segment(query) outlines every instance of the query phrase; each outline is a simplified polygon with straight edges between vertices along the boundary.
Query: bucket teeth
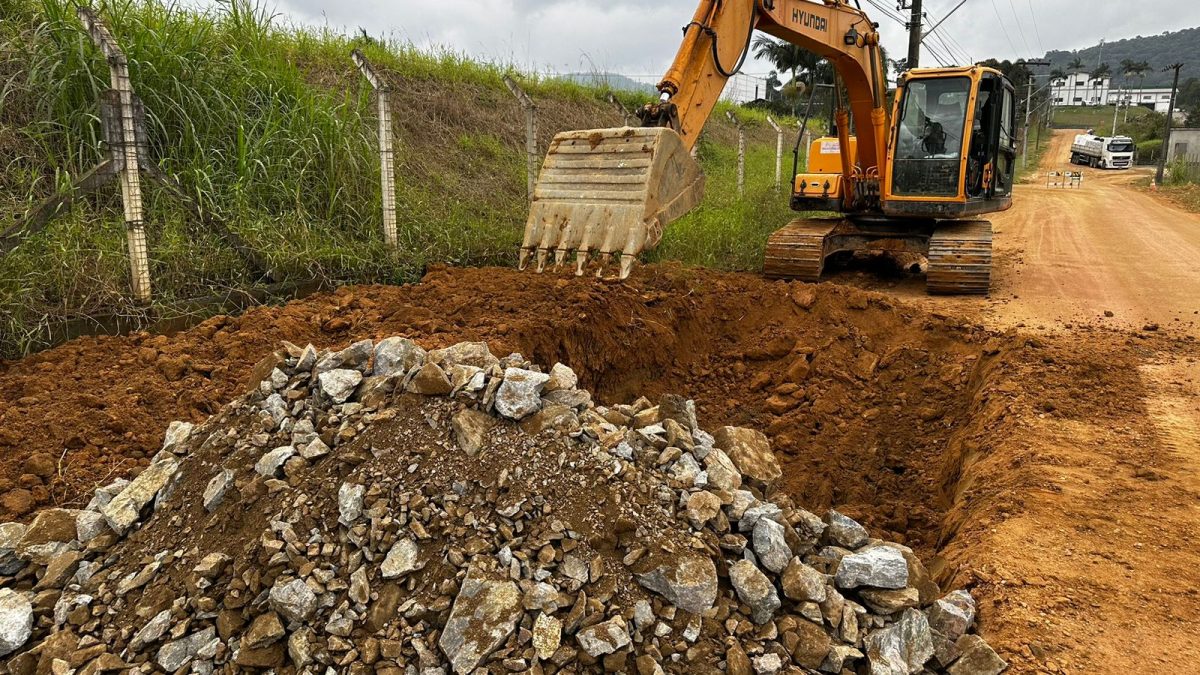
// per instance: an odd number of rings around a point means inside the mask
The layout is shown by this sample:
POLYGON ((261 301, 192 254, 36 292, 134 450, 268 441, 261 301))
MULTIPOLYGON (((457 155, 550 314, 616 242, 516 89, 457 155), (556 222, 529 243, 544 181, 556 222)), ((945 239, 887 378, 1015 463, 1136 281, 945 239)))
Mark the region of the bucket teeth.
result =
POLYGON ((630 255, 620 255, 619 272, 619 279, 624 280, 630 276, 634 264, 636 260, 636 256, 630 255))
POLYGON ((563 132, 554 138, 535 187, 520 254, 519 268, 528 268, 536 248, 536 268, 541 273, 545 268, 549 251, 554 251, 554 267, 563 266, 569 253, 576 253, 575 274, 582 276, 591 256, 596 255, 601 275, 616 253, 622 279, 627 277, 638 254, 657 245, 663 228, 699 203, 705 181, 698 165, 689 155, 681 137, 670 128, 624 128, 563 132))

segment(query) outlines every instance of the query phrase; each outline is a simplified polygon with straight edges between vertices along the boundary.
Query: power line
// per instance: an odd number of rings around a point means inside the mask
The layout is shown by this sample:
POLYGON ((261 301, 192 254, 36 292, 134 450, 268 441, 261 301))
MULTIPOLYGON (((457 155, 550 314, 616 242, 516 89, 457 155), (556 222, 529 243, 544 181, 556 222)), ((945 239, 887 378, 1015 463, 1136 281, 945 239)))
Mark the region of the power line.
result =
POLYGON ((1032 50, 1030 48, 1023 31, 1019 17, 1017 14, 1013 0, 1009 0, 1010 8, 1014 17, 1017 31, 1026 49, 1026 54, 1031 54, 1032 50))
POLYGON ((1036 12, 1033 5, 1032 0, 1027 0, 1031 16, 1033 19, 1033 26, 1039 49, 1044 55, 1046 51, 1040 35, 1040 30, 1038 26, 1038 21, 1036 12))
POLYGON ((1010 35, 1005 26, 997 6, 995 0, 991 0, 991 4, 992 6, 999 25, 1014 55, 1016 55, 1019 51, 1012 40, 1010 35))

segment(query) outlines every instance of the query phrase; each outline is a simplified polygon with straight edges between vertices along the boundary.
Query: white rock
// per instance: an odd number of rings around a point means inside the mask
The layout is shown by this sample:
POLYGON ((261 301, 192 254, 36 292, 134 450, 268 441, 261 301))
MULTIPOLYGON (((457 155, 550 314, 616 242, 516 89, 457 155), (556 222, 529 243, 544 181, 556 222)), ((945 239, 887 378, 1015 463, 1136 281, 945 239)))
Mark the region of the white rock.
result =
POLYGON ((285 462, 296 454, 296 449, 289 445, 276 448, 262 455, 255 465, 255 471, 265 478, 273 478, 277 476, 285 462))
POLYGON ((363 379, 363 375, 359 370, 343 369, 334 369, 320 374, 318 378, 321 391, 335 403, 339 404, 347 401, 352 395, 363 379))
POLYGON ((396 578, 420 569, 424 566, 418 562, 419 548, 411 538, 405 538, 398 541, 391 547, 380 568, 383 578, 388 579, 396 578))
POLYGON ((33 609, 30 602, 25 596, 10 589, 0 589, 0 656, 5 656, 21 648, 28 640, 32 634, 33 622, 33 609))
POLYGON ((488 371, 492 366, 499 364, 499 359, 490 352, 486 342, 464 342, 439 350, 428 353, 429 360, 442 364, 443 369, 448 369, 455 365, 471 365, 488 371))
POLYGON ((740 560, 729 568, 729 578, 740 600, 751 607, 753 621, 761 626, 771 620, 776 610, 780 608, 781 604, 773 582, 750 560, 740 560))
POLYGON ((556 363, 551 369, 549 373, 549 378, 544 388, 545 392, 550 392, 575 389, 578 383, 578 378, 575 372, 569 367, 561 363, 556 363))
POLYGON ((496 393, 495 400, 496 412, 511 419, 519 420, 539 410, 541 406, 541 390, 550 377, 546 374, 517 368, 508 368, 505 372, 503 381, 496 393))
POLYGON ((648 573, 636 575, 637 581, 644 587, 664 597, 672 604, 686 611, 698 614, 712 608, 718 593, 718 579, 715 565, 709 556, 692 552, 682 552, 663 560, 648 573))
POLYGON ((460 675, 474 672, 482 661, 509 638, 524 614, 521 602, 521 591, 514 582, 502 578, 498 573, 488 573, 472 566, 464 580, 438 643, 442 652, 449 661, 453 672, 460 675))
POLYGON ((315 438, 309 443, 299 449, 300 456, 309 461, 313 461, 329 454, 331 451, 327 444, 323 442, 320 438, 315 438))
POLYGON ((134 650, 138 650, 147 645, 155 643, 165 634, 171 623, 171 609, 164 609, 156 615, 139 630, 134 636, 130 644, 130 648, 134 650))
POLYGON ((952 642, 956 641, 969 630, 975 619, 976 608, 975 601, 967 591, 959 590, 951 593, 933 603, 926 612, 931 628, 939 632, 952 642))
POLYGON ((583 629, 577 633, 576 638, 581 648, 591 656, 595 658, 616 652, 630 643, 630 639, 624 619, 619 615, 608 620, 583 629))
POLYGON ((169 483, 178 467, 178 461, 168 455, 166 458, 147 467, 106 506, 101 511, 107 520, 110 527, 119 535, 123 535, 137 522, 143 508, 153 500, 164 487, 169 483))
POLYGON ((194 429, 194 425, 190 423, 181 421, 172 421, 165 432, 164 442, 161 450, 167 452, 174 452, 178 446, 186 441, 191 435, 194 429))
POLYGON ((372 341, 368 339, 356 342, 341 351, 325 355, 318 359, 314 367, 314 371, 318 376, 330 371, 340 369, 350 369, 357 370, 362 374, 366 369, 374 350, 372 341))
POLYGON ((76 526, 77 538, 79 542, 85 544, 109 530, 108 522, 103 515, 97 512, 83 510, 77 515, 76 526))
POLYGON ((779 523, 768 518, 760 518, 756 524, 753 531, 752 539, 754 551, 763 567, 777 574, 782 572, 792 557, 792 552, 786 542, 784 527, 779 523))
POLYGON ((203 495, 203 506, 209 512, 215 511, 221 504, 229 489, 234 484, 234 473, 230 470, 226 469, 221 471, 212 478, 207 485, 203 495))
POLYGON ((852 550, 860 547, 867 543, 869 536, 868 532, 863 526, 852 519, 834 510, 829 510, 824 518, 828 526, 825 533, 834 544, 852 550))
POLYGON ((215 627, 211 626, 186 637, 169 642, 159 649, 155 660, 162 669, 169 673, 174 672, 193 661, 211 643, 217 640, 215 627))
POLYGON ((378 376, 402 375, 406 374, 411 370, 424 364, 427 354, 425 350, 411 340, 401 337, 390 337, 379 342, 375 347, 375 356, 373 373, 378 376))
POLYGON ((899 621, 887 628, 875 631, 867 636, 864 643, 873 675, 911 675, 922 672, 925 663, 933 656, 934 650, 930 628, 925 616, 920 612, 913 609, 909 609, 904 612, 899 621))
POLYGON ((366 488, 362 485, 347 483, 343 483, 340 487, 338 493, 339 523, 348 526, 353 525, 362 515, 363 500, 366 488))
POLYGON ((781 658, 776 653, 770 653, 752 658, 752 664, 755 671, 756 675, 775 675, 781 672, 783 665, 781 658))
POLYGON ((25 566, 25 562, 18 557, 16 552, 19 544, 25 535, 28 527, 22 523, 11 522, 0 524, 0 574, 7 575, 15 574, 25 566))
POLYGON ((838 588, 851 589, 861 586, 890 589, 901 589, 906 587, 908 580, 908 565, 900 550, 885 546, 867 549, 863 552, 844 556, 841 560, 835 575, 835 582, 838 588))
POLYGON ((116 480, 108 485, 96 489, 93 497, 85 508, 88 510, 99 512, 102 508, 110 503, 131 481, 122 478, 116 480))
POLYGON ((496 419, 489 415, 474 409, 466 408, 454 414, 451 420, 457 443, 468 455, 473 456, 477 454, 485 443, 488 433, 496 423, 496 419))
POLYGON ((283 583, 276 581, 269 594, 269 603, 274 610, 289 621, 302 622, 309 618, 316 609, 317 599, 314 593, 302 579, 294 579, 289 582, 283 583))

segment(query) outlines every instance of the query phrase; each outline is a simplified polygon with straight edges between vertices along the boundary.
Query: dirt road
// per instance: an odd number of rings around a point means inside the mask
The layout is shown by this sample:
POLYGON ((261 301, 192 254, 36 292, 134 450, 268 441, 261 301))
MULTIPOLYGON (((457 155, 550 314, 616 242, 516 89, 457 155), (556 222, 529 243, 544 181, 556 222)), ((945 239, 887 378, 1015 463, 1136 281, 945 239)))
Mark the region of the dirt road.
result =
POLYGON ((833 280, 897 294, 942 311, 948 308, 982 316, 991 326, 1055 330, 1084 323, 1137 330, 1150 323, 1200 337, 1200 216, 1175 207, 1130 184, 1147 177, 1147 170, 1106 171, 1070 165, 1070 145, 1076 131, 1056 131, 1043 158, 1042 171, 1019 188, 1011 211, 993 216, 997 261, 991 299, 938 299, 930 304, 925 296, 922 276, 885 279, 852 266, 831 276, 833 280), (1085 175, 1081 189, 1046 188, 1046 171, 1080 170, 1085 175))
MULTIPOLYGON (((1059 131, 1045 155, 1039 178, 1019 187, 1013 210, 994 218, 999 265, 990 300, 958 299, 946 304, 923 296, 920 284, 908 279, 896 284, 894 291, 927 306, 948 308, 992 327, 1043 331, 1075 353, 1029 366, 1029 382, 1075 360, 1079 384, 1059 392, 1079 404, 1097 396, 1089 373, 1109 369, 1134 371, 1111 382, 1100 403, 1084 415, 1049 414, 1024 420, 1027 454, 1009 468, 1005 488, 1022 495, 1022 511, 982 535, 964 558, 972 561, 994 609, 993 635, 1005 642, 1017 672, 1158 673, 1196 672, 1188 652, 1200 630, 1200 602, 1196 573, 1200 560, 1200 370, 1194 345, 1200 304, 1200 216, 1180 210, 1131 184, 1147 175, 1144 171, 1112 172, 1071 166, 1067 160, 1074 131, 1059 131), (1082 170, 1085 179, 1079 190, 1045 187, 1045 173, 1067 169, 1082 170), (1154 323, 1169 337, 1145 329, 1154 323)), ((1047 411, 1061 410, 1062 400, 1046 402, 1047 411)))

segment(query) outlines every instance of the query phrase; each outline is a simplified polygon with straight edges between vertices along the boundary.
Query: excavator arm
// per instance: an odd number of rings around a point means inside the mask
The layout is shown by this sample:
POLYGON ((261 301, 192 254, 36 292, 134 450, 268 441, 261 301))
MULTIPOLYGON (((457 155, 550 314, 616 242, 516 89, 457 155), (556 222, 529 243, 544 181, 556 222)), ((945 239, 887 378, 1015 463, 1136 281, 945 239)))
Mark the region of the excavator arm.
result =
POLYGON ((858 158, 850 157, 848 112, 839 106, 837 122, 842 144, 844 179, 850 183, 868 176, 878 181, 884 172, 887 140, 886 75, 875 25, 862 11, 841 0, 703 0, 687 28, 678 55, 658 87, 663 99, 642 112, 647 123, 668 125, 678 131, 688 149, 694 145, 728 82, 747 55, 754 30, 759 30, 825 57, 833 66, 846 91, 858 142, 858 158))
MULTIPOLYGON (((849 112, 840 102, 837 115, 847 210, 852 210, 860 182, 883 183, 886 154, 886 78, 878 42, 877 26, 860 10, 841 0, 702 0, 692 20, 684 29, 684 38, 674 62, 659 85, 660 99, 639 112, 644 127, 565 132, 554 137, 534 192, 519 260, 523 270, 535 256, 540 272, 553 252, 556 267, 574 250, 577 274, 582 274, 591 254, 599 254, 598 275, 603 273, 605 261, 615 252, 620 258, 620 278, 627 277, 638 253, 657 244, 666 225, 700 203, 704 175, 689 154, 728 82, 746 58, 754 30, 760 30, 828 58, 845 89, 857 136, 857 157, 851 156, 849 112)), ((836 88, 841 103, 841 86, 836 88)))

